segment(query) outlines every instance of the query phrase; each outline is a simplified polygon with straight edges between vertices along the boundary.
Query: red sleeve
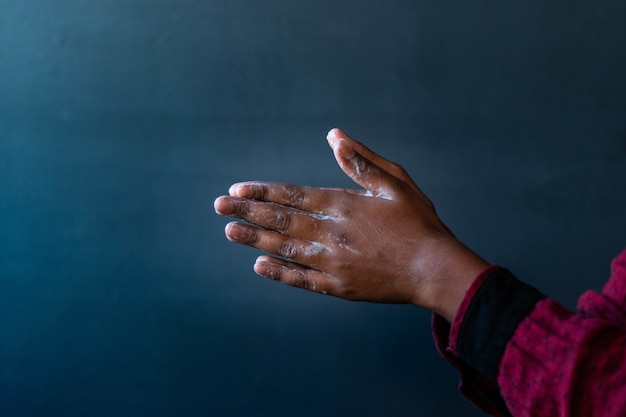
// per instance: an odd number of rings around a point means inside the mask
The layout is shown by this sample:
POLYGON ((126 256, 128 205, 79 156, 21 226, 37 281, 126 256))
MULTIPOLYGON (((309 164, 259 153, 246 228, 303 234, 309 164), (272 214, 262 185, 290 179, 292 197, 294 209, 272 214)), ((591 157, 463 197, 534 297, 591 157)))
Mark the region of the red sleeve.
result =
POLYGON ((437 346, 441 354, 460 370, 462 379, 461 391, 482 409, 493 415, 534 416, 626 416, 626 250, 613 263, 611 278, 601 294, 589 292, 580 298, 578 313, 572 313, 556 302, 547 298, 531 287, 516 280, 508 271, 495 267, 490 268, 478 277, 468 292, 451 327, 439 316, 433 317, 433 330, 437 346))
POLYGON ((497 380, 511 413, 516 417, 531 416, 579 416, 610 417, 626 415, 626 250, 613 263, 611 278, 601 294, 589 292, 580 298, 578 314, 571 313, 554 301, 547 299, 540 301, 528 317, 520 324, 503 355, 497 380))

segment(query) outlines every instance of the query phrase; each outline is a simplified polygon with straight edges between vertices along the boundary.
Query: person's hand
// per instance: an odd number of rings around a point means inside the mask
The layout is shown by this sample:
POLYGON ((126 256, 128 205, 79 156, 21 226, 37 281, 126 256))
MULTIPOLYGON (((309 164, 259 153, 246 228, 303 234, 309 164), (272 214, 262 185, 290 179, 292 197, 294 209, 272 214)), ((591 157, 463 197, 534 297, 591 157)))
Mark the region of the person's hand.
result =
POLYGON ((231 222, 226 227, 226 236, 231 241, 255 247, 273 256, 258 256, 254 269, 259 275, 294 286, 351 300, 393 303, 411 303, 433 310, 451 321, 471 281, 489 265, 459 242, 437 216, 433 205, 402 167, 379 156, 337 129, 332 129, 327 138, 341 169, 365 190, 314 188, 267 182, 247 182, 235 184, 229 190, 229 196, 221 196, 215 202, 215 209, 218 214, 242 219, 249 223, 231 222))

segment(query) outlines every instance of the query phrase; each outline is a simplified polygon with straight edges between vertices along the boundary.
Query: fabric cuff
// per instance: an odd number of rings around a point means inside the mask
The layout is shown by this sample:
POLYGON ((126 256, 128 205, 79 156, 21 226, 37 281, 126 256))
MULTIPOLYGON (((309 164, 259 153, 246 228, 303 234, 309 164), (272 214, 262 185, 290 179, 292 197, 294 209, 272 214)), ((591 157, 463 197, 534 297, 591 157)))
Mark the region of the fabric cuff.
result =
POLYGON ((460 327, 467 309, 478 290, 492 274, 502 269, 498 266, 490 266, 478 275, 468 289, 460 306, 452 325, 442 317, 433 312, 432 321, 432 328, 435 344, 439 354, 460 372, 461 378, 459 389, 463 396, 489 415, 497 417, 511 417, 497 386, 481 375, 459 357, 456 351, 456 346, 460 327))
POLYGON ((451 352, 457 356, 459 355, 457 345, 459 331, 468 308, 470 304, 484 283, 496 272, 503 269, 497 265, 492 265, 479 274, 472 283, 468 289, 458 309, 455 317, 450 326, 448 345, 451 352))
POLYGON ((513 336, 518 326, 531 312, 539 300, 546 298, 543 294, 534 288, 516 279, 508 270, 500 268, 494 269, 489 268, 472 285, 460 307, 451 329, 450 340, 450 346, 459 357, 497 386, 497 379, 499 364, 509 341, 513 336))

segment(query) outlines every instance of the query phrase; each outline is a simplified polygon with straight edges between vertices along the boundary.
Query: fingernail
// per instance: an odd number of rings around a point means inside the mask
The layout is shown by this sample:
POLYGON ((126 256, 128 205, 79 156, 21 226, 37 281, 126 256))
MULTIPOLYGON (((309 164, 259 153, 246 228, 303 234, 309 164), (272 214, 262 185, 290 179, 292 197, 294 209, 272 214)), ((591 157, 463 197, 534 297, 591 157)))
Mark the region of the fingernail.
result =
POLYGON ((232 196, 239 196, 240 193, 243 187, 242 184, 238 183, 237 184, 233 184, 229 189, 229 194, 232 196))
POLYGON ((279 280, 280 276, 272 266, 269 262, 261 261, 257 260, 255 263, 253 268, 256 273, 261 276, 273 280, 279 280))
POLYGON ((327 140, 330 146, 334 149, 336 149, 338 141, 339 141, 339 134, 338 136, 339 129, 335 128, 332 128, 328 133, 326 137, 327 140))
POLYGON ((236 224, 228 224, 226 232, 228 237, 232 238, 234 240, 240 241, 244 241, 248 239, 250 235, 250 231, 246 228, 240 226, 236 224))
POLYGON ((255 182, 248 182, 244 183, 238 183, 231 186, 229 190, 230 195, 235 197, 248 198, 254 198, 255 194, 256 194, 258 189, 261 185, 261 183, 255 182))
POLYGON ((262 261, 257 260, 254 265, 253 268, 255 272, 259 275, 263 276, 267 276, 269 268, 267 267, 267 263, 262 261))
POLYGON ((336 140, 338 135, 339 129, 337 128, 332 128, 328 133, 326 137, 328 141, 332 141, 336 140))
POLYGON ((217 198, 214 203, 214 208, 217 214, 229 214, 233 212, 234 208, 234 206, 232 202, 229 198, 223 196, 218 198, 217 198))

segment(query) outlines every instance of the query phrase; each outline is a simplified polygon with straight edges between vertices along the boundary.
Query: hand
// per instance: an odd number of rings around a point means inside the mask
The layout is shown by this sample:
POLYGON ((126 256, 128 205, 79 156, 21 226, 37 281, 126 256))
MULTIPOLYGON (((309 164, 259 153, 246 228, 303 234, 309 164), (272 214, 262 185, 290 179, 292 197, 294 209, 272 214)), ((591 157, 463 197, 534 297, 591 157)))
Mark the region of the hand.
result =
POLYGON ((234 184, 229 191, 230 196, 221 196, 214 202, 217 214, 239 218, 251 223, 231 222, 226 227, 226 236, 231 241, 255 247, 273 255, 259 257, 254 266, 255 272, 262 276, 312 291, 352 300, 393 303, 412 303, 435 311, 451 322, 467 289, 473 279, 489 265, 458 241, 437 215, 433 205, 402 167, 381 157, 337 129, 332 129, 327 137, 339 167, 364 190, 311 188, 279 183, 249 182, 234 184))

